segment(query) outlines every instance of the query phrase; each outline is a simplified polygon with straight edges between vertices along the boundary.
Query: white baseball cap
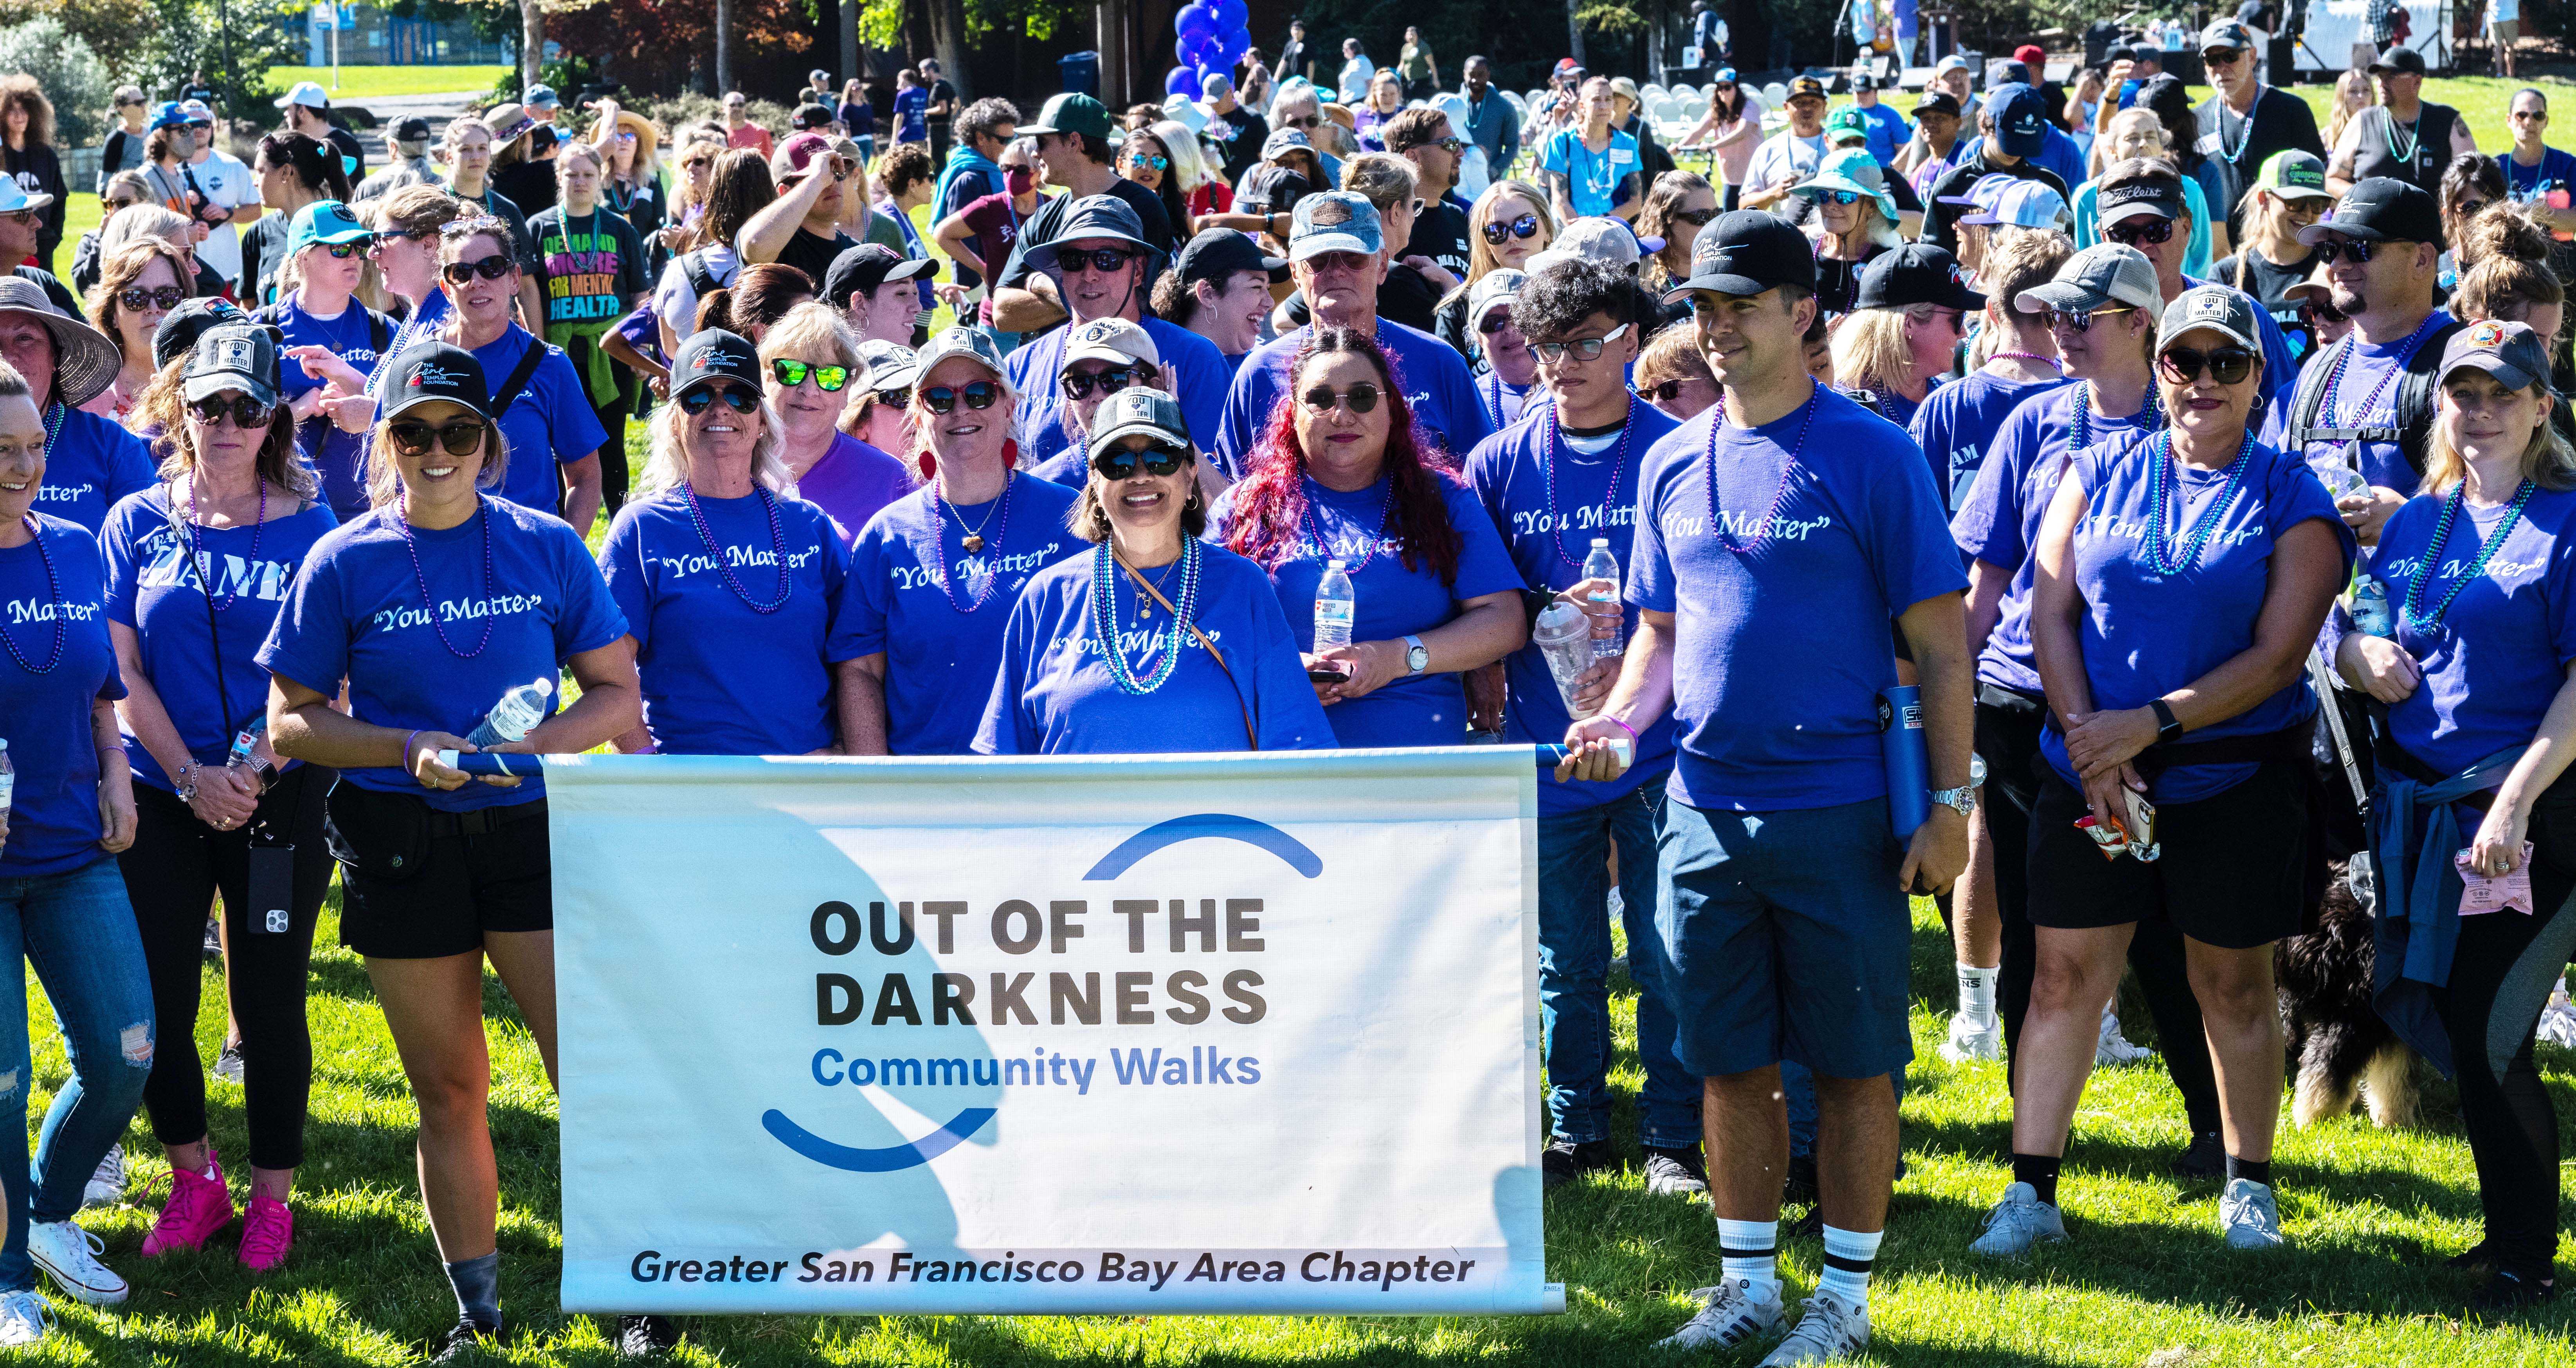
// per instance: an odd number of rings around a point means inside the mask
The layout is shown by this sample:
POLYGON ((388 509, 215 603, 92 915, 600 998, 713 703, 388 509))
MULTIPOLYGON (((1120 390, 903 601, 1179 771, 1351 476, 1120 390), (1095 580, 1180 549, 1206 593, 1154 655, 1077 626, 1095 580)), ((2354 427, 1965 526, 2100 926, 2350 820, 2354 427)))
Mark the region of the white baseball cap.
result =
POLYGON ((329 103, 325 90, 318 82, 304 81, 296 84, 282 97, 275 102, 275 108, 284 109, 297 105, 320 109, 327 108, 329 103))

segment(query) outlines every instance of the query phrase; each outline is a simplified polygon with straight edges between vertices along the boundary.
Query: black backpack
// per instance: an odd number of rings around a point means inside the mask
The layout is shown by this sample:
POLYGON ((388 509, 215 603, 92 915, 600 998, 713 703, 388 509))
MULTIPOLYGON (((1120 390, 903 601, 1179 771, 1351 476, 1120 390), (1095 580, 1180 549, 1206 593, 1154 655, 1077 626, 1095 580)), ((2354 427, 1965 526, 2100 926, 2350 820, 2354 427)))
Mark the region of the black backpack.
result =
POLYGON ((701 300, 725 286, 716 279, 706 260, 706 248, 700 248, 683 254, 678 261, 694 292, 701 300))
POLYGON ((2284 444, 2286 449, 2297 453, 2312 441, 2395 442, 2419 477, 2425 468, 2425 450, 2434 413, 2441 358, 2449 337, 2465 324, 2457 320, 2425 337, 2411 356, 2397 389, 2393 426, 2331 427, 2319 425, 2327 379, 2358 334, 2352 334, 2313 355, 2303 367, 2296 383, 2284 444))

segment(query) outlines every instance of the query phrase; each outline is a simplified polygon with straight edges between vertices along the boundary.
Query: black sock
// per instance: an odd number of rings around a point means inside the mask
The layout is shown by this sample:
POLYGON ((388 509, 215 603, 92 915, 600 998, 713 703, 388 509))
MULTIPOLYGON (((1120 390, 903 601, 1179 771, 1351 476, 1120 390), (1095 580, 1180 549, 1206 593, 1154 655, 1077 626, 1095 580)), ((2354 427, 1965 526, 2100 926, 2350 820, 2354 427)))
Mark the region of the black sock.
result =
POLYGON ((487 1326, 498 1326, 501 1319, 498 1301, 498 1251, 475 1259, 446 1263, 445 1268, 453 1286, 462 1316, 487 1326))
POLYGON ((2034 1190, 2038 1201, 2053 1206, 2057 1204, 2057 1189, 2062 1157, 2024 1154, 2016 1152, 2012 1157, 2014 1181, 2029 1184, 2034 1190))
POLYGON ((2240 1178, 2267 1186, 2272 1184, 2271 1161, 2250 1161, 2241 1159, 2231 1153, 2226 1158, 2226 1177, 2232 1181, 2240 1178))

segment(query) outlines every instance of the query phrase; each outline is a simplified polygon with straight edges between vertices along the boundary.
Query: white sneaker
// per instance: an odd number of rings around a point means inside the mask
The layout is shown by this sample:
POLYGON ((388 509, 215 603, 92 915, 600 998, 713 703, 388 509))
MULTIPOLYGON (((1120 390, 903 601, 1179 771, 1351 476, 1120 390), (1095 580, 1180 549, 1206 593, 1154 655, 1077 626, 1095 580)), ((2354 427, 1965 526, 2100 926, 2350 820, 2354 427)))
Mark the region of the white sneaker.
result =
POLYGON ((1970 1013, 1958 1010, 1950 1019, 1947 1040, 1937 1049, 1942 1059, 1955 1064, 1973 1060, 2000 1061, 2003 1057, 2003 1037, 1999 1019, 1980 1025, 1970 1013))
POLYGON ((2115 1007, 2106 1006, 2101 1022, 2097 1045, 2096 1066, 2117 1066, 2135 1063, 2154 1058, 2155 1051, 2129 1042, 2122 1033, 2115 1007))
POLYGON ((104 1241, 68 1220, 56 1222, 31 1222, 28 1227, 28 1251, 32 1261, 73 1298, 92 1305, 109 1306, 124 1303, 129 1293, 127 1282, 100 1263, 95 1255, 104 1249, 104 1241))
POLYGON ((2220 1207, 2220 1227, 2228 1247, 2238 1249, 2277 1249, 2287 1244, 2280 1230, 2276 1195, 2270 1186, 2242 1178, 2228 1180, 2222 1195, 2220 1207))
POLYGON ((1702 1310, 1676 1332, 1658 1343, 1656 1347, 1678 1349, 1729 1348, 1758 1335, 1767 1336, 1778 1332, 1784 1311, 1776 1284, 1767 1285, 1758 1299, 1752 1292, 1749 1279, 1737 1278, 1715 1286, 1693 1290, 1691 1295, 1703 1301, 1702 1310))
POLYGON ((1824 1363, 1858 1355, 1866 1349, 1870 1335, 1866 1307, 1847 1306, 1830 1292, 1822 1290, 1802 1303, 1806 1312, 1797 1325, 1771 1354, 1761 1361, 1759 1368, 1793 1368, 1797 1365, 1824 1363))
POLYGON ((2029 1183, 2013 1182, 1985 1220, 1983 1233, 1971 1243, 1971 1250, 1984 1256, 2020 1259, 2040 1242, 2064 1242, 2067 1235, 2059 1208, 2038 1200, 2035 1189, 2029 1183))
POLYGON ((124 1153, 120 1144, 110 1147, 84 1188, 83 1206, 112 1205, 122 1201, 127 1183, 124 1153))
POLYGON ((30 1289, 8 1294, 0 1299, 0 1348, 15 1348, 37 1344, 48 1335, 52 1322, 52 1312, 40 1293, 30 1289))

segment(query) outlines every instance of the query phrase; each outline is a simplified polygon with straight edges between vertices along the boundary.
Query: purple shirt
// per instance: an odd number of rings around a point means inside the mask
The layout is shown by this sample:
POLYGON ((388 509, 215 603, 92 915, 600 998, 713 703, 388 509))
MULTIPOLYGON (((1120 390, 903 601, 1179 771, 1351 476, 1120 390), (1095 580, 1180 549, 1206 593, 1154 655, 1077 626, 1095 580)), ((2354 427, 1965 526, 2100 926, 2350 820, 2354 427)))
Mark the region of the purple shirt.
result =
POLYGON ((1922 449, 1946 511, 1956 514, 1964 505, 2003 421, 2028 399, 2068 383, 2062 376, 2034 382, 2007 380, 1980 369, 1957 382, 1936 386, 1916 410, 1908 424, 1909 434, 1922 449))
POLYGON ((822 509, 838 526, 844 546, 855 544, 859 533, 879 510, 912 491, 915 484, 910 470, 898 459, 846 433, 838 433, 825 455, 804 473, 794 489, 797 496, 822 509))
POLYGON ((76 871, 107 856, 96 844, 102 834, 98 797, 99 759, 90 718, 94 699, 121 700, 126 694, 111 641, 105 606, 104 568, 92 530, 59 516, 35 512, 36 540, 0 551, 0 630, 12 648, 0 651, 0 717, 14 774, 9 838, 0 849, 0 879, 39 877, 76 871))
POLYGON ((95 535, 103 525, 111 508, 124 497, 157 484, 156 464, 145 441, 108 419, 76 409, 64 409, 62 427, 47 449, 43 482, 34 495, 33 511, 69 520, 95 535))
POLYGON ((2418 606, 2428 616, 2456 586, 2460 592, 2438 620, 2419 628, 2400 612, 2449 499, 2420 494, 2390 518, 2364 573, 2383 582, 2398 626, 2397 640, 2422 666, 2423 681, 2409 697, 2389 709, 2388 727, 2401 749, 2443 775, 2455 773, 2497 751, 2529 743, 2566 679, 2566 665, 2576 658, 2576 540, 2569 535, 2576 518, 2576 492, 2537 490, 2478 576, 2460 588, 2461 577, 2505 518, 2507 507, 2461 506, 2418 606))

